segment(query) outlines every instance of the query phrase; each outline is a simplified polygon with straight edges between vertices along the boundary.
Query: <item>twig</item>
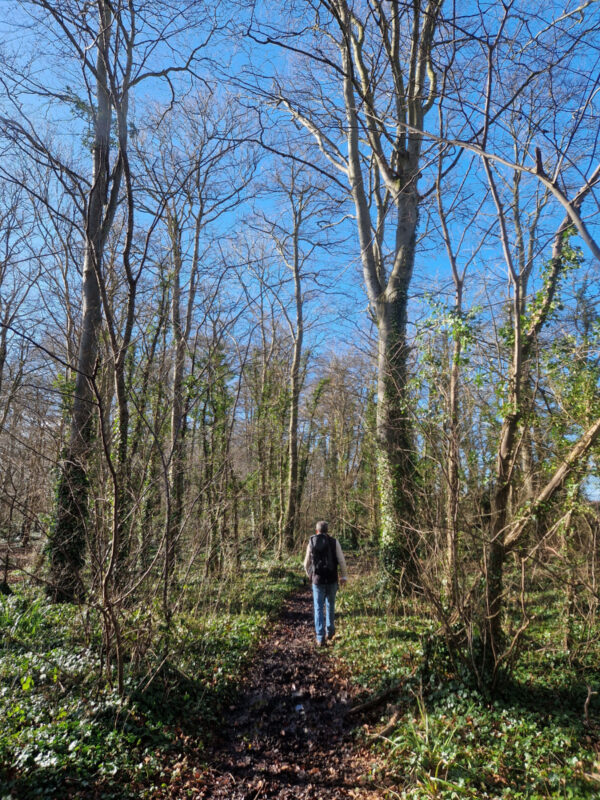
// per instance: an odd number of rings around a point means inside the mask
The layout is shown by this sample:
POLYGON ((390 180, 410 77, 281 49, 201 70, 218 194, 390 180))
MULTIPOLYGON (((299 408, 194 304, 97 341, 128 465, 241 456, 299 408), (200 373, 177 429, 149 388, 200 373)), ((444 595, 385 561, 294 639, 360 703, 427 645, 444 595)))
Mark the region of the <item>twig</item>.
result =
POLYGON ((377 706, 385 699, 401 690, 404 684, 400 683, 389 688, 360 704, 351 708, 348 712, 349 716, 351 714, 359 713, 377 706))
POLYGON ((584 723, 587 727, 590 724, 589 719, 589 706, 592 696, 598 694, 598 692, 592 690, 591 686, 587 684, 587 697, 584 704, 584 723))
POLYGON ((396 706, 391 717, 384 727, 379 731, 376 735, 380 737, 387 737, 391 732, 393 730, 401 715, 401 709, 396 706))

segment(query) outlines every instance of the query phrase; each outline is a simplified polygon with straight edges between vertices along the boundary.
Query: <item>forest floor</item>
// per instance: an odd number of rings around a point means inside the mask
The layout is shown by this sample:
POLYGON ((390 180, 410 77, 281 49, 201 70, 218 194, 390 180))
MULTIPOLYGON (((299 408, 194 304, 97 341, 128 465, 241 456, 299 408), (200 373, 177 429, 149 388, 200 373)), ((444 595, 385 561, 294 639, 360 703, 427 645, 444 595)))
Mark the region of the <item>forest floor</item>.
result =
POLYGON ((332 647, 316 647, 312 618, 312 597, 305 589, 292 595, 285 603, 272 631, 261 644, 243 681, 237 702, 229 707, 219 730, 215 731, 211 749, 202 756, 206 766, 192 765, 189 759, 176 766, 167 793, 155 794, 155 798, 226 798, 230 800, 262 800, 269 797, 284 800, 319 800, 351 798, 374 800, 385 796, 383 787, 377 787, 369 775, 374 765, 374 756, 356 735, 356 730, 365 722, 349 712, 357 691, 353 685, 347 668, 332 656, 332 647))
POLYGON ((493 698, 480 694, 471 677, 452 663, 428 606, 417 598, 391 604, 382 591, 378 572, 363 564, 337 598, 338 637, 326 649, 315 646, 310 591, 302 588, 298 567, 269 564, 247 566, 230 582, 203 584, 170 624, 169 663, 164 665, 161 617, 152 603, 123 615, 123 641, 128 644, 124 695, 120 697, 101 670, 102 619, 89 607, 51 604, 37 588, 24 584, 0 604, 0 797, 9 800, 212 800, 308 800, 410 798, 414 800, 599 800, 600 792, 600 642, 597 623, 574 630, 572 648, 564 650, 564 601, 553 585, 539 584, 531 594, 531 624, 512 672, 493 698), (146 654, 142 671, 134 660, 135 652, 146 654), (368 716, 361 716, 357 706, 368 699, 368 716))

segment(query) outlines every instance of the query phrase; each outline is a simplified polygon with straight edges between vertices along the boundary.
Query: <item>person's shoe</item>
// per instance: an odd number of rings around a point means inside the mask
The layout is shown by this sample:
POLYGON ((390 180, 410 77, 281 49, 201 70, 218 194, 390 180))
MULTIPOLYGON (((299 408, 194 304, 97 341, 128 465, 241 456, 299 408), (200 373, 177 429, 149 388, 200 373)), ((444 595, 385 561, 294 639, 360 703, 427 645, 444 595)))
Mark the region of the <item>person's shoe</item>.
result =
POLYGON ((325 647, 326 645, 326 640, 317 638, 316 641, 317 646, 320 647, 325 647))
POLYGON ((327 635, 327 639, 328 641, 332 641, 335 637, 336 635, 335 631, 332 633, 327 635))

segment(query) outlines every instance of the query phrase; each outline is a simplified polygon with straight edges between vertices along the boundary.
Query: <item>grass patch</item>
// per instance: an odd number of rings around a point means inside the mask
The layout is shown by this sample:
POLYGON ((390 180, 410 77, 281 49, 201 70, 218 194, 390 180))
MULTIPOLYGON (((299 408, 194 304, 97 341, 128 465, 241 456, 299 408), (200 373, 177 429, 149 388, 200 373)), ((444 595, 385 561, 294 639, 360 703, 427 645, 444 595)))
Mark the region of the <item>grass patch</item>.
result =
MULTIPOLYGON (((467 798, 474 800, 591 800, 600 796, 600 761, 598 739, 600 720, 598 697, 594 696, 589 706, 589 725, 584 725, 583 714, 588 685, 595 691, 600 687, 600 652, 587 651, 585 663, 573 660, 570 653, 561 652, 560 607, 555 609, 548 620, 532 632, 511 679, 493 701, 483 698, 468 682, 454 674, 449 660, 440 659, 435 666, 424 663, 424 653, 429 653, 437 625, 418 601, 399 612, 393 612, 378 591, 375 576, 367 576, 363 581, 352 583, 339 595, 340 635, 335 645, 336 653, 348 663, 358 684, 364 688, 366 697, 399 682, 403 685, 397 702, 402 713, 393 731, 376 745, 385 756, 387 781, 393 783, 388 796, 398 798, 452 800, 467 798)), ((382 708, 382 725, 390 715, 382 708)))
POLYGON ((167 632, 157 603, 123 610, 121 621, 127 654, 124 697, 119 697, 106 678, 99 614, 85 607, 51 605, 33 589, 21 588, 18 594, 0 598, 0 774, 0 798, 15 800, 39 798, 120 798, 148 796, 171 780, 171 763, 189 755, 198 758, 225 705, 234 697, 239 679, 271 617, 301 580, 290 569, 265 567, 244 569, 233 581, 213 581, 210 586, 185 587, 186 602, 174 616, 167 632))

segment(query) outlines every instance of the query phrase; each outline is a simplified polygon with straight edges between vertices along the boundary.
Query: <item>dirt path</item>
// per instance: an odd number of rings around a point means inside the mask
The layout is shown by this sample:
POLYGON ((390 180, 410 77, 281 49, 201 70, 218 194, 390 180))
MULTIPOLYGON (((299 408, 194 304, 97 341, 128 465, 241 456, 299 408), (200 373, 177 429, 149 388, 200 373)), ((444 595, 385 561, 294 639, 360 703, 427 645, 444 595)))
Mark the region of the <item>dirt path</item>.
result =
POLYGON ((289 598, 271 634, 257 652, 253 667, 244 682, 238 703, 231 708, 219 731, 209 761, 211 767, 197 784, 193 796, 201 798, 226 798, 230 800, 262 800, 267 797, 282 800, 342 800, 349 797, 370 800, 384 797, 364 778, 374 758, 352 738, 352 731, 361 721, 347 715, 353 699, 348 675, 332 656, 332 648, 316 648, 312 623, 312 598, 306 590, 289 598))

